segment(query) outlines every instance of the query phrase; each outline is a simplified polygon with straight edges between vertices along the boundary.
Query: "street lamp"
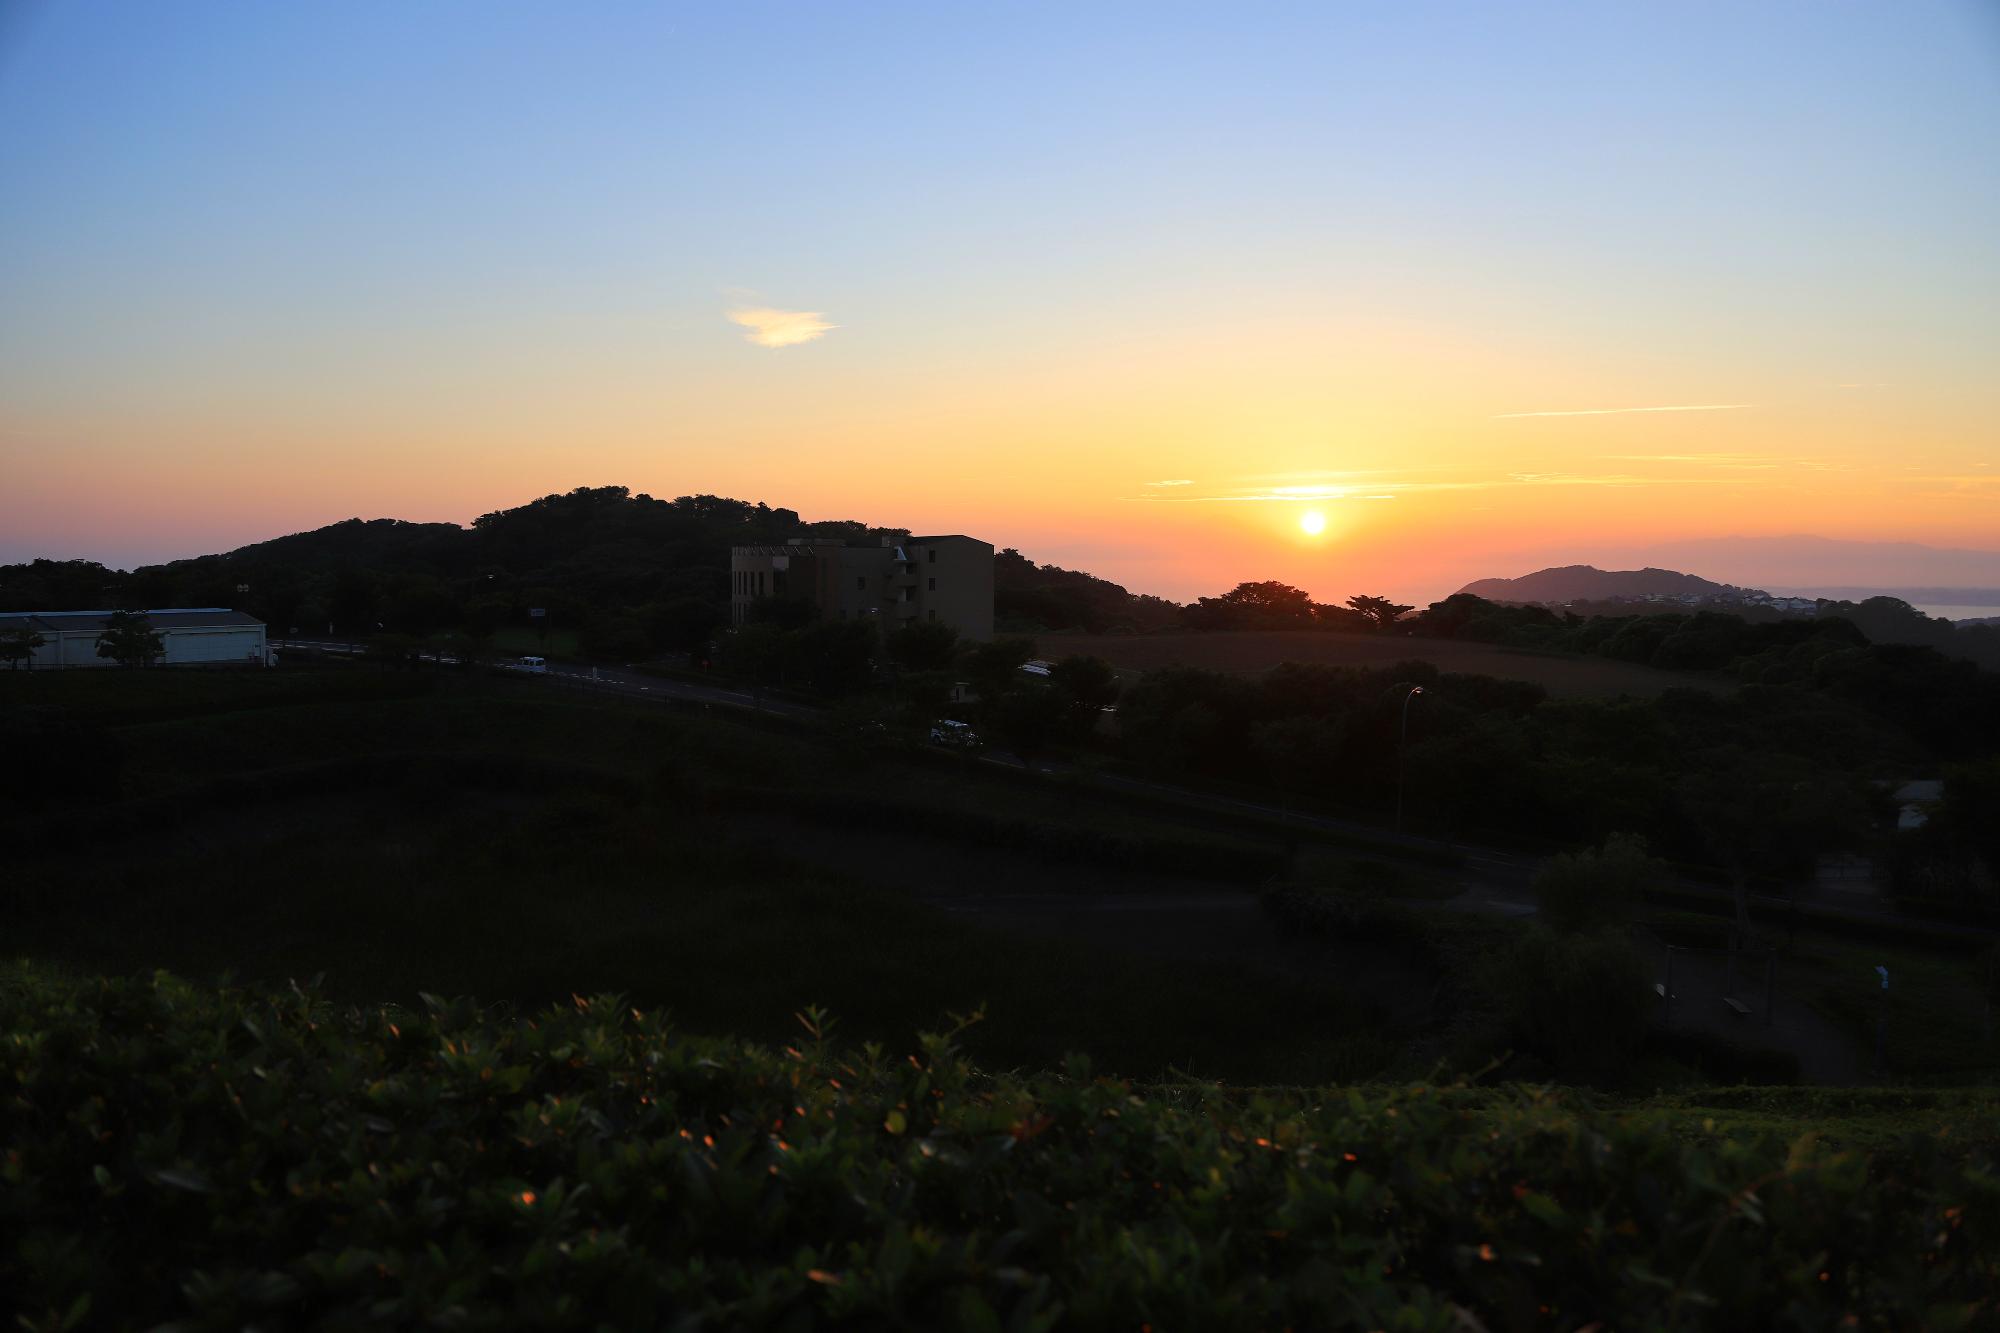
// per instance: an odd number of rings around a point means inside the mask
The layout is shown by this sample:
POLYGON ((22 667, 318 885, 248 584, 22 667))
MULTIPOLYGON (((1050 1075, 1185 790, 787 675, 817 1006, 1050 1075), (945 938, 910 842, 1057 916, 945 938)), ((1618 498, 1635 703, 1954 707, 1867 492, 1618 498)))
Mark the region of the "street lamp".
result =
POLYGON ((1403 707, 1397 757, 1397 797, 1395 823, 1395 830, 1401 833, 1403 824, 1405 765, 1404 752, 1406 748, 1409 711, 1411 700, 1425 692, 1421 685, 1412 685, 1406 695, 1403 707))

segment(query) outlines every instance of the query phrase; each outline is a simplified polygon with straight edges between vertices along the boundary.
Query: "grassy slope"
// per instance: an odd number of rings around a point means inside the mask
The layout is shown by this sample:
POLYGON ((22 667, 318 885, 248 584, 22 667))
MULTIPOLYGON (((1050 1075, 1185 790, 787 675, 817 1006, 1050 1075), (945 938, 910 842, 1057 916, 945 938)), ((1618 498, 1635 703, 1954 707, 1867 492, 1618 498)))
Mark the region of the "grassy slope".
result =
MULTIPOLYGON (((1320 1080, 1371 1074, 1394 1058, 1394 1041, 1336 989, 1222 967, 1172 964, 982 930, 893 892, 790 862, 779 849, 733 842, 712 792, 744 783, 847 781, 891 793, 924 790, 910 776, 786 733, 550 694, 523 683, 442 676, 420 694, 400 675, 360 671, 232 677, 246 692, 233 698, 219 677, 179 676, 139 681, 161 719, 115 726, 132 792, 184 794, 167 823, 80 851, 71 839, 26 865, 3 911, 10 950, 91 971, 172 970, 275 981, 324 971, 335 995, 412 1000, 419 989, 538 1003, 580 991, 620 991, 671 1010, 694 1029, 776 1036, 803 1003, 826 1004, 858 1034, 900 1040, 948 1012, 991 1006, 975 1048, 990 1063, 1046 1065, 1079 1048, 1138 1075, 1191 1066, 1216 1075, 1320 1080)), ((118 678, 75 676, 61 687, 80 712, 130 719, 135 705, 118 678)), ((1008 784, 990 794, 1010 817, 1055 818, 1057 801, 1008 784)), ((970 803, 955 785, 925 797, 970 803)), ((917 817, 886 797, 883 818, 917 817)))

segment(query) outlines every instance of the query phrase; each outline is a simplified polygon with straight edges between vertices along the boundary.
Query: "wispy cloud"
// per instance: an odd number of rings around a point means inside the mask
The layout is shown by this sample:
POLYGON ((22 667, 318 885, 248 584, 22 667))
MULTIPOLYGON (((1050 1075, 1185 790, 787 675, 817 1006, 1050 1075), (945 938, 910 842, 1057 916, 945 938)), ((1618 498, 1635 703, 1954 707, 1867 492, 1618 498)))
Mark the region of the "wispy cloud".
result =
POLYGON ((1188 486, 1193 484, 1192 479, 1170 479, 1166 480, 1145 481, 1144 485, 1155 488, 1188 486))
POLYGON ((1751 404, 1734 403, 1730 404, 1714 404, 1651 406, 1596 409, 1548 410, 1495 414, 1491 419, 1513 419, 1537 417, 1563 417, 1643 413, 1698 412, 1736 410, 1751 407, 1751 404))
POLYGON ((1288 503, 1394 499, 1402 495, 1460 491, 1477 491, 1521 487, 1645 487, 1665 485, 1699 485, 1738 484, 1739 478, 1684 476, 1657 477, 1627 474, 1537 473, 1521 472, 1501 476, 1452 480, 1370 481, 1359 487, 1322 484, 1240 487, 1210 494, 1147 494, 1123 498, 1136 501, 1174 503, 1288 503))
POLYGON ((1729 452, 1698 452, 1675 454, 1617 454, 1596 456, 1603 461, 1637 462, 1692 465, 1727 471, 1758 471, 1791 470, 1825 472, 1847 472, 1857 470, 1854 465, 1827 459, 1798 456, 1776 456, 1729 452))
POLYGON ((781 348, 816 340, 837 326, 824 320, 824 312, 790 311, 766 307, 735 308, 726 313, 730 321, 749 330, 745 335, 746 340, 765 348, 781 348))

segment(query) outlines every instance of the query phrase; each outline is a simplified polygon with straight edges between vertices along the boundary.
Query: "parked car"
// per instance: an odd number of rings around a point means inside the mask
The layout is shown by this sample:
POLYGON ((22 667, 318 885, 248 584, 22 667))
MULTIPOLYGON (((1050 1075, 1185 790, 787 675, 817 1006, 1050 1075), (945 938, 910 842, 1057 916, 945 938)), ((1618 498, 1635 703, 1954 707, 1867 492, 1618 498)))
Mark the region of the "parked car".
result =
POLYGON ((974 748, 980 744, 979 737, 968 724, 961 721, 942 719, 933 723, 929 731, 929 739, 931 743, 951 748, 974 748))
POLYGON ((545 659, 539 656, 523 656, 514 661, 506 664, 504 669, 533 674, 547 674, 547 665, 545 659))

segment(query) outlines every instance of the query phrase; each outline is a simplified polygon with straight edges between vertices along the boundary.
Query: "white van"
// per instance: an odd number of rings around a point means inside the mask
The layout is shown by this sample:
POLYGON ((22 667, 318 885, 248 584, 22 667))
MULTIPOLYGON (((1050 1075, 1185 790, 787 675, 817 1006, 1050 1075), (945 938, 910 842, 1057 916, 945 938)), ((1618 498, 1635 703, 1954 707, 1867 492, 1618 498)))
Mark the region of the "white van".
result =
POLYGON ((507 669, 532 674, 546 674, 547 668, 545 658, 538 656, 523 656, 512 662, 507 664, 507 669))

